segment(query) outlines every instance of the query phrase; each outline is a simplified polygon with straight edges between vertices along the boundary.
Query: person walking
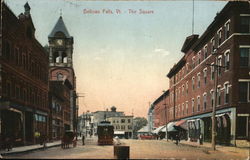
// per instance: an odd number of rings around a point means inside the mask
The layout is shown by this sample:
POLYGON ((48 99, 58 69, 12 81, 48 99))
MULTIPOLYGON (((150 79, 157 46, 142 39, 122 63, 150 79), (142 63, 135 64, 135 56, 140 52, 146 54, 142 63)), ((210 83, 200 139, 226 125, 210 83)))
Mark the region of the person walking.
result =
POLYGON ((178 135, 177 133, 175 137, 176 143, 176 145, 178 145, 180 141, 179 133, 178 135))
POLYGON ((82 145, 85 145, 85 137, 83 133, 82 136, 82 145))
POLYGON ((202 145, 203 145, 203 136, 204 135, 200 134, 199 139, 199 144, 202 145))

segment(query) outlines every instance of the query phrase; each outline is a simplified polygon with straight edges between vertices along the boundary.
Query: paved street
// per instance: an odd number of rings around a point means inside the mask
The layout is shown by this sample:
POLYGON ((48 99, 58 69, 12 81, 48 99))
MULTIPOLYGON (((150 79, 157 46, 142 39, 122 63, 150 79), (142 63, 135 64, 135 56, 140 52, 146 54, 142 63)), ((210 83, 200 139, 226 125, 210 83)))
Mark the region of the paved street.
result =
MULTIPOLYGON (((230 147, 231 149, 221 147, 216 151, 212 151, 204 146, 201 147, 191 146, 183 143, 177 146, 172 141, 160 140, 125 140, 121 139, 122 145, 126 145, 130 146, 130 158, 135 159, 147 159, 147 158, 151 159, 155 158, 159 159, 166 158, 189 159, 247 159, 248 153, 247 149, 239 149, 234 147, 230 147)), ((69 149, 62 149, 59 147, 55 147, 44 150, 35 151, 27 153, 20 154, 10 155, 4 158, 20 158, 24 159, 39 158, 62 158, 67 159, 71 158, 88 159, 114 159, 113 152, 113 146, 98 146, 96 143, 96 138, 86 139, 86 145, 82 146, 79 139, 78 146, 74 149, 71 145, 69 149)))

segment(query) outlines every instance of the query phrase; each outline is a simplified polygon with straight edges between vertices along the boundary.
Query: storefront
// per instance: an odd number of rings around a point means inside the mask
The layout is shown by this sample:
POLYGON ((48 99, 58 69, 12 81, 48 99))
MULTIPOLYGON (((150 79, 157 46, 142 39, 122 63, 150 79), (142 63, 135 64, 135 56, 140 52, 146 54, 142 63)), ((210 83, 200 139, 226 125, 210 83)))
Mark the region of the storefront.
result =
MULTIPOLYGON (((226 145, 235 144, 235 137, 234 139, 236 125, 235 123, 236 119, 235 115, 235 111, 234 107, 229 109, 225 109, 216 111, 216 143, 219 144, 226 145)), ((212 129, 212 120, 211 113, 208 113, 204 114, 191 117, 186 118, 187 122, 188 132, 187 130, 188 136, 188 140, 197 142, 202 137, 203 141, 210 142, 211 142, 212 135, 211 137, 212 129)), ((239 127, 240 126, 236 127, 239 128, 239 127)))

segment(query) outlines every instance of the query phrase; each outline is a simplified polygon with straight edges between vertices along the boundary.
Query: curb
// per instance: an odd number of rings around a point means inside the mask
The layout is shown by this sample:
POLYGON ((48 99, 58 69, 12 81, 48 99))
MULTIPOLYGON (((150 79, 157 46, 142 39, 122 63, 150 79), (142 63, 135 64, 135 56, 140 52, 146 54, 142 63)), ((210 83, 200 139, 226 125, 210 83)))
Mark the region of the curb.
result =
POLYGON ((189 146, 193 147, 198 148, 211 149, 211 147, 209 147, 202 145, 195 145, 184 143, 178 143, 184 146, 189 146))
MULTIPOLYGON (((26 153, 38 150, 43 150, 44 149, 42 145, 41 147, 31 149, 20 151, 16 151, 10 152, 0 153, 0 155, 5 156, 17 154, 26 153)), ((49 148, 60 146, 62 145, 60 144, 54 144, 56 145, 47 146, 45 149, 45 150, 49 148)))

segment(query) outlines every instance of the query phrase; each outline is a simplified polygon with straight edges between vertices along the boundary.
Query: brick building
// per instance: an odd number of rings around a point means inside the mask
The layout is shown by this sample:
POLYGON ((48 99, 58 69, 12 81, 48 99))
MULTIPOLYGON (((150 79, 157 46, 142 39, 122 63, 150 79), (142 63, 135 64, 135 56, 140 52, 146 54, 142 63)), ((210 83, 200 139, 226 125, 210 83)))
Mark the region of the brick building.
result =
POLYGON ((19 145, 35 143, 34 132, 37 131, 43 134, 48 134, 48 116, 49 112, 48 103, 48 54, 41 45, 35 38, 35 28, 33 24, 30 12, 30 7, 28 3, 24 4, 25 12, 16 17, 15 15, 5 3, 1 2, 1 7, 2 11, 1 13, 2 19, 1 28, 2 42, 0 56, 0 131, 1 141, 7 137, 9 137, 14 141, 14 146, 19 145))
POLYGON ((177 64, 172 67, 167 76, 170 80, 169 91, 169 102, 170 106, 168 116, 169 121, 187 120, 188 128, 188 136, 190 140, 197 140, 201 133, 206 141, 211 141, 211 117, 212 107, 215 102, 215 92, 217 92, 216 119, 217 143, 230 145, 229 144, 235 145, 238 139, 246 140, 249 136, 250 126, 250 49, 250 3, 234 1, 227 3, 225 7, 218 13, 212 22, 201 36, 193 35, 187 37, 181 50, 185 54, 177 64), (219 67, 217 73, 214 64, 224 67, 219 67), (215 89, 215 80, 217 77, 218 83, 215 89))
POLYGON ((59 139, 64 135, 64 131, 66 130, 70 130, 70 123, 71 125, 70 118, 70 91, 72 87, 71 83, 66 79, 64 80, 60 80, 50 81, 49 83, 50 87, 49 92, 49 102, 50 108, 49 127, 49 138, 54 140, 58 140, 59 139))
POLYGON ((153 127, 156 128, 157 128, 161 126, 166 125, 166 124, 168 121, 167 117, 168 118, 167 114, 168 114, 167 110, 169 106, 169 91, 164 92, 159 98, 158 98, 153 102, 154 112, 153 127))

